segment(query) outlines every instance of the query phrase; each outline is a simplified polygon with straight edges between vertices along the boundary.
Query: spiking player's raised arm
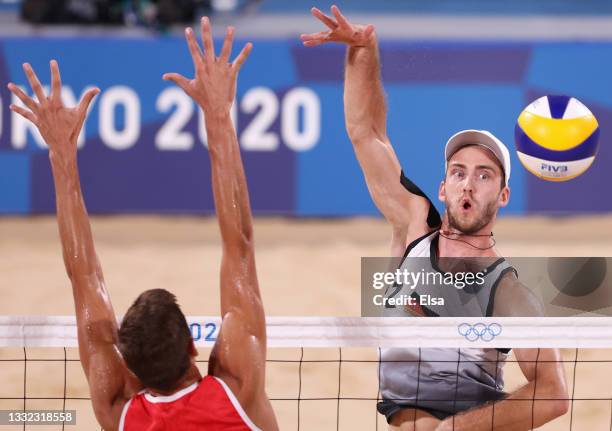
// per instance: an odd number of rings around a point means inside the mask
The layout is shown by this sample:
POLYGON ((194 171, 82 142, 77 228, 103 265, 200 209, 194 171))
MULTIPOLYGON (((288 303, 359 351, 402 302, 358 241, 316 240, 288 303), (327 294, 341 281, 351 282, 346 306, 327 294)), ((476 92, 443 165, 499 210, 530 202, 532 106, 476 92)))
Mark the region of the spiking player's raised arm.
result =
POLYGON ((346 128, 366 180, 369 191, 376 205, 392 227, 392 256, 401 256, 405 250, 407 237, 416 238, 431 230, 434 226, 427 226, 429 204, 426 198, 407 192, 400 182, 401 167, 387 134, 387 106, 381 76, 381 69, 377 37, 373 25, 358 25, 350 23, 335 5, 331 7, 332 17, 315 8, 311 10, 313 16, 321 21, 329 29, 318 33, 301 35, 304 46, 313 47, 332 42, 347 45, 344 87, 344 103, 346 128))

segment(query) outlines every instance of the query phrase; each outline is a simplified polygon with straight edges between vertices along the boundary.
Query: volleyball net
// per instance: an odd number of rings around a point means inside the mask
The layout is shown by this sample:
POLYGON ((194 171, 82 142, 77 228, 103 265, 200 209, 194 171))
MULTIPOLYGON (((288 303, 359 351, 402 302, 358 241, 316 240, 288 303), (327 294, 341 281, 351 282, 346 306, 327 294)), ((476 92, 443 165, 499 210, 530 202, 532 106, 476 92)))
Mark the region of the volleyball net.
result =
MULTIPOLYGON (((375 410, 381 398, 379 379, 381 367, 386 361, 384 353, 386 348, 410 348, 414 349, 445 348, 466 352, 474 348, 531 348, 536 349, 559 348, 568 386, 569 411, 565 415, 539 428, 543 430, 612 430, 612 318, 597 317, 549 318, 375 318, 328 317, 268 317, 267 389, 282 430, 387 430, 386 419, 375 410)), ((0 411, 75 411, 76 423, 64 422, 48 425, 1 424, 0 430, 47 429, 99 429, 91 408, 88 389, 78 357, 76 323, 73 316, 0 316, 0 411)), ((199 352, 198 367, 206 374, 208 357, 219 330, 220 319, 212 317, 188 317, 188 323, 199 352)), ((498 354, 494 361, 504 361, 505 391, 510 393, 527 382, 516 357, 498 354)), ((528 408, 539 400, 535 392, 530 397, 517 400, 517 407, 528 408)), ((471 356, 458 354, 454 362, 458 367, 471 356)), ((447 402, 462 395, 457 391, 449 391, 447 402)), ((437 362, 436 358, 419 356, 418 362, 437 362)), ((543 361, 537 353, 532 361, 543 361)))

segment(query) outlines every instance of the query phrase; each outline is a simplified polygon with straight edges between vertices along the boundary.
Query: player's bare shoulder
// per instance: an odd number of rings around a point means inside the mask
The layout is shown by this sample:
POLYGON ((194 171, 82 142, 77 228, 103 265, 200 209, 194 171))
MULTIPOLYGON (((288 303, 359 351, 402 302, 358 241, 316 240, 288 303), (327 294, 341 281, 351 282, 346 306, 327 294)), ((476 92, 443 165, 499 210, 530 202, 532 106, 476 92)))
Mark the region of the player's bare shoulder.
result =
POLYGON ((522 283, 514 271, 509 271, 500 278, 495 294, 493 315, 499 317, 539 317, 544 315, 544 308, 542 303, 529 287, 522 283))

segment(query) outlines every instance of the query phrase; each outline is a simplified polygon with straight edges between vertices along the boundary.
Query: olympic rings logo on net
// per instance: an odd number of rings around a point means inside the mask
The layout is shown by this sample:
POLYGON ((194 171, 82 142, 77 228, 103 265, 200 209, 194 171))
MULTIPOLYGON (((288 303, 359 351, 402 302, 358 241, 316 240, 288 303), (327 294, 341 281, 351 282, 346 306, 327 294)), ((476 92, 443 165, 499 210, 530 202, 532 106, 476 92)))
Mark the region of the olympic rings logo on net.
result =
POLYGON ((487 342, 492 341, 496 337, 500 335, 502 331, 502 326, 497 323, 486 324, 482 323, 471 324, 463 323, 458 326, 458 332, 469 341, 476 342, 474 341, 481 340, 487 342))

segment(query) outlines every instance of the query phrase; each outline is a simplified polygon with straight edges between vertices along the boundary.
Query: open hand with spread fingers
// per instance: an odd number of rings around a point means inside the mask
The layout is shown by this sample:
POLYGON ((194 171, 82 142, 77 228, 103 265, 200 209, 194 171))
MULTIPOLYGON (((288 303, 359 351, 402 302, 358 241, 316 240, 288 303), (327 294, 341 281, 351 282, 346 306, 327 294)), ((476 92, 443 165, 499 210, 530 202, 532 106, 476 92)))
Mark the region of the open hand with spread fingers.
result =
POLYGON ((37 101, 30 97, 13 83, 8 83, 8 89, 23 103, 24 107, 11 104, 10 109, 27 119, 37 127, 50 150, 51 155, 57 155, 62 159, 76 156, 77 146, 77 140, 87 115, 88 109, 94 97, 101 91, 97 88, 90 89, 86 92, 76 107, 71 108, 64 106, 61 97, 61 80, 58 62, 53 59, 50 64, 52 84, 50 95, 46 96, 39 80, 30 64, 24 63, 23 68, 37 101))
POLYGON ((177 73, 168 73, 163 75, 163 79, 172 81, 180 87, 201 106, 206 116, 228 113, 235 99, 237 75, 252 49, 252 43, 247 43, 233 62, 229 62, 233 45, 234 27, 228 27, 219 58, 215 54, 210 22, 206 16, 201 19, 201 28, 204 53, 200 48, 196 39, 193 29, 187 27, 185 34, 194 65, 195 75, 194 79, 189 79, 177 73))
POLYGON ((302 34, 300 38, 305 46, 311 47, 330 42, 334 42, 343 43, 350 46, 356 47, 369 45, 374 39, 374 25, 360 25, 352 24, 343 16, 338 7, 334 5, 331 9, 333 17, 327 15, 314 6, 311 10, 312 15, 318 19, 329 28, 329 30, 311 34, 302 34))

